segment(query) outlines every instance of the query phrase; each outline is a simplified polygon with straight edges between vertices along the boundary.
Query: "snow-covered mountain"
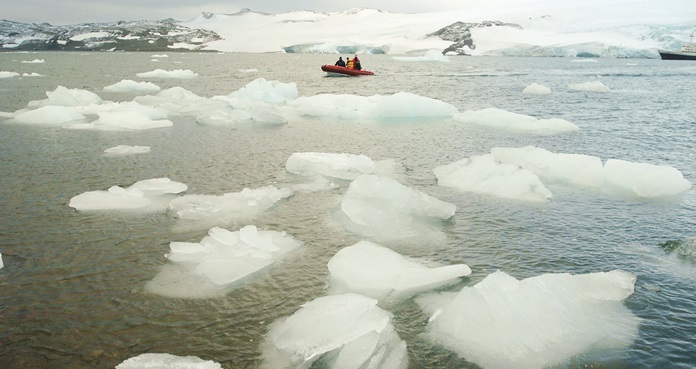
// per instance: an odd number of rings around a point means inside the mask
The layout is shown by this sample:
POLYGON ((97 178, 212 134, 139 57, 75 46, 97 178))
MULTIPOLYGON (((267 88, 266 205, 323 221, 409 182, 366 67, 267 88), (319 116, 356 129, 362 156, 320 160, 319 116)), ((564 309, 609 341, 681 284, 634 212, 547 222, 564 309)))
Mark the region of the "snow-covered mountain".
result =
POLYGON ((471 0, 462 11, 408 14, 394 13, 371 9, 354 9, 330 13, 301 11, 273 14, 255 12, 248 9, 232 14, 203 13, 188 22, 171 20, 81 24, 68 26, 54 26, 47 24, 24 24, 0 20, 0 45, 3 50, 55 49, 60 50, 138 50, 145 51, 184 50, 262 53, 269 52, 304 53, 372 53, 409 54, 435 50, 450 54, 528 56, 658 58, 657 49, 676 50, 696 28, 696 2, 683 0, 646 1, 606 0, 588 0, 580 2, 569 0, 471 0))

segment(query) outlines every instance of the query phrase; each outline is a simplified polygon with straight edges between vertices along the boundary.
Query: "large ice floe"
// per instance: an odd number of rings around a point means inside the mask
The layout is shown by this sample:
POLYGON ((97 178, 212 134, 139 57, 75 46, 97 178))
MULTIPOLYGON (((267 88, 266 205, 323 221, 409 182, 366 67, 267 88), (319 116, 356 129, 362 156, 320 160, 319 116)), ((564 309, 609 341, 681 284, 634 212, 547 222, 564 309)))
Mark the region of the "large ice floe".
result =
POLYGON ((544 202, 552 198, 552 193, 542 182, 537 175, 516 165, 502 163, 496 160, 491 154, 461 159, 453 163, 436 167, 433 171, 440 186, 450 187, 463 192, 469 192, 509 199, 534 202, 544 202))
POLYGON ((368 157, 364 155, 360 155, 341 153, 300 152, 302 153, 293 153, 288 159, 285 166, 287 171, 298 175, 307 176, 312 176, 321 175, 327 177, 339 179, 352 180, 363 174, 374 174, 375 170, 375 163, 368 157))
POLYGON ((146 353, 128 359, 115 366, 116 369, 222 369, 221 365, 213 361, 204 360, 194 356, 188 356, 182 357, 164 353, 146 353))
POLYGON ((125 156, 141 154, 148 153, 152 150, 150 146, 144 146, 118 145, 105 150, 104 151, 104 156, 112 157, 121 156, 125 156))
POLYGON ((521 280, 516 279, 500 271, 491 274, 473 287, 466 287, 456 294, 427 295, 417 298, 417 302, 432 315, 426 332, 432 340, 455 352, 462 357, 485 368, 503 369, 507 368, 524 369, 542 368, 563 363, 577 355, 599 353, 605 350, 624 348, 632 344, 637 335, 640 321, 622 302, 633 293, 636 279, 634 275, 620 270, 580 275, 560 274, 546 274, 521 280))
POLYGON ((160 91, 162 89, 160 87, 150 82, 138 82, 131 80, 124 79, 112 85, 105 86, 103 90, 108 92, 125 93, 155 93, 160 91))
POLYGON ((135 101, 164 110, 173 115, 193 117, 199 124, 222 126, 234 126, 242 124, 251 125, 281 125, 288 122, 280 108, 288 101, 296 98, 298 94, 296 83, 282 83, 278 81, 269 81, 262 78, 258 78, 240 89, 225 96, 215 96, 211 98, 202 97, 180 87, 174 87, 163 91, 153 96, 136 96, 135 101))
POLYGON ((178 218, 192 220, 199 220, 212 218, 234 220, 249 220, 260 213, 269 209, 279 201, 294 194, 290 188, 286 187, 279 188, 275 186, 269 186, 253 189, 245 188, 241 191, 228 193, 220 195, 199 195, 195 194, 182 196, 172 200, 169 204, 169 210, 175 214, 178 218))
POLYGON ((552 135, 567 132, 571 132, 580 130, 578 126, 566 120, 558 118, 540 119, 527 115, 510 112, 502 109, 494 108, 487 108, 482 110, 472 111, 465 111, 454 115, 453 119, 460 122, 485 127, 539 135, 552 135))
POLYGON ((188 69, 184 70, 182 69, 178 69, 169 71, 161 69, 155 69, 155 70, 148 72, 137 73, 136 76, 143 78, 161 78, 184 79, 189 79, 198 77, 198 74, 188 69))
POLYGON ((165 296, 183 298, 209 298, 223 295, 249 278, 270 267, 291 251, 300 247, 301 243, 284 232, 258 230, 256 226, 248 225, 235 232, 217 227, 211 228, 208 233, 199 243, 183 242, 170 242, 170 253, 165 256, 173 265, 166 267, 151 281, 145 285, 146 291, 165 296))
POLYGON ((457 207, 453 204, 445 202, 419 191, 406 186, 393 179, 381 176, 365 174, 360 176, 353 180, 344 194, 339 207, 335 213, 335 217, 349 230, 366 236, 409 237, 423 233, 428 230, 431 223, 450 219, 454 214, 457 207))
POLYGON ((459 112, 455 106, 442 101, 406 92, 400 92, 390 95, 381 95, 365 96, 334 94, 322 94, 305 97, 300 97, 288 103, 289 107, 296 109, 300 115, 314 117, 327 117, 341 119, 355 119, 359 118, 390 122, 395 120, 406 121, 449 118, 459 112))
POLYGON ((329 261, 330 283, 332 293, 345 293, 350 292, 357 293, 380 300, 384 299, 395 300, 409 297, 428 290, 459 282, 460 278, 471 274, 471 269, 465 264, 427 267, 426 263, 405 257, 390 249, 368 241, 362 241, 342 249, 329 261))
POLYGON ((153 178, 155 179, 141 180, 128 187, 112 186, 108 190, 93 191, 85 192, 70 199, 69 206, 81 211, 100 210, 131 210, 164 211, 173 197, 172 195, 180 193, 187 189, 187 185, 182 183, 173 181, 168 178, 153 178))
POLYGON ((378 307, 376 300, 357 294, 343 294, 321 297, 307 303, 290 317, 280 319, 271 325, 263 345, 263 361, 260 367, 266 369, 309 368, 315 363, 321 362, 321 368, 344 369, 405 369, 408 363, 406 344, 395 331, 391 323, 392 315, 378 307))
POLYGON ((491 155, 501 162, 519 166, 536 174, 544 181, 554 182, 577 187, 599 189, 611 194, 628 197, 635 197, 643 199, 658 199, 678 195, 692 188, 691 182, 685 179, 679 170, 669 166, 632 162, 615 159, 609 159, 603 164, 599 157, 577 154, 553 153, 541 148, 527 146, 520 148, 506 148, 496 147, 491 149, 491 155))

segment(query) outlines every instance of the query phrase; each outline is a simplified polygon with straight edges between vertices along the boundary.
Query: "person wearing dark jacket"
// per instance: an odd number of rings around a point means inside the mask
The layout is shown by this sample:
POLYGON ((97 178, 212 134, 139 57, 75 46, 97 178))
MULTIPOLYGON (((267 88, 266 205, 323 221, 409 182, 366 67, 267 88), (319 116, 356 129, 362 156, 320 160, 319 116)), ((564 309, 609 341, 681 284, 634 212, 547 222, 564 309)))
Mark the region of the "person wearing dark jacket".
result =
POLYGON ((354 67, 353 68, 357 70, 361 70, 361 63, 356 54, 353 59, 354 63, 354 67))
POLYGON ((335 66, 338 66, 345 67, 346 65, 342 58, 343 57, 339 57, 338 61, 335 64, 335 66))

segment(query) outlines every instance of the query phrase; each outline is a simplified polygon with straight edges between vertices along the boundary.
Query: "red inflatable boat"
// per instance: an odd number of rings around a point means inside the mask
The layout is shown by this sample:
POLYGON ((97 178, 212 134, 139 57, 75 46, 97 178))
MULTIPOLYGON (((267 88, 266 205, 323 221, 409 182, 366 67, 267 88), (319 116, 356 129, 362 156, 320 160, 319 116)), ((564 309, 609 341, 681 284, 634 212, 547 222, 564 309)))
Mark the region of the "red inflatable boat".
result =
POLYGON ((340 75, 347 76, 375 75, 372 71, 363 70, 349 69, 349 68, 331 65, 322 65, 321 69, 325 72, 330 76, 336 76, 340 75))

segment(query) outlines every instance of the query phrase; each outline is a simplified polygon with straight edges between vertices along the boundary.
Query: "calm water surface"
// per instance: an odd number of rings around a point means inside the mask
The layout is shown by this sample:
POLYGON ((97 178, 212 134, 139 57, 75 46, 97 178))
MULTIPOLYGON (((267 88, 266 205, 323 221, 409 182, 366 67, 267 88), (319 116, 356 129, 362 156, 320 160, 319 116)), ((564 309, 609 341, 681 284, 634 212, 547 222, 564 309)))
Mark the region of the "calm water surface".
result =
MULTIPOLYGON (((630 348, 596 357, 581 357, 564 366, 607 368, 693 368, 696 363, 696 258, 669 254, 658 245, 671 240, 688 240, 696 236, 696 189, 670 201, 635 201, 584 190, 549 185, 555 197, 547 205, 532 205, 461 193, 438 186, 431 169, 470 156, 488 153, 492 147, 533 145, 552 151, 669 165, 678 168, 690 182, 696 182, 696 96, 693 92, 696 63, 653 60, 603 60, 576 62, 570 59, 458 57, 449 62, 397 62, 385 55, 364 55, 362 64, 377 76, 362 78, 326 78, 318 66, 335 61, 332 55, 173 53, 155 63, 149 53, 0 53, 0 70, 40 74, 44 77, 0 79, 0 111, 15 111, 59 86, 91 90, 106 100, 129 101, 135 96, 102 92, 103 87, 154 69, 191 69, 200 76, 192 80, 152 80, 163 89, 179 85, 202 96, 227 95, 259 77, 296 83, 302 97, 322 93, 370 95, 405 91, 451 103, 461 111, 494 107, 542 118, 562 118, 579 125, 581 132, 549 137, 530 136, 472 128, 453 122, 369 122, 312 120, 292 121, 283 127, 250 129, 202 126, 187 118, 172 117, 173 128, 138 132, 93 132, 0 123, 0 249, 5 265, 0 274, 0 368, 111 368, 129 358, 147 352, 192 355, 221 363, 225 368, 255 368, 261 360, 260 344, 270 322, 293 313, 303 304, 326 294, 328 261, 337 251, 362 239, 333 221, 330 214, 345 188, 330 193, 296 194, 253 221, 261 229, 286 231, 304 243, 303 250, 290 255, 268 272, 220 298, 195 300, 167 298, 146 293, 143 288, 165 264, 169 241, 199 241, 209 229, 183 222, 168 214, 79 213, 67 205, 71 197, 86 191, 103 190, 113 185, 128 186, 141 179, 165 177, 188 184, 188 194, 219 194, 276 183, 298 183, 283 167, 293 152, 313 151, 364 154, 375 160, 393 159, 407 167, 403 183, 458 206, 456 215, 436 240, 385 244, 404 255, 445 263, 466 263, 474 272, 451 290, 474 285, 497 268, 519 279, 547 273, 569 272, 575 274, 624 269, 637 275, 636 291, 625 303, 642 321, 638 338, 630 348), (103 150, 120 144, 152 146, 150 154, 115 158, 102 157, 103 150), (567 84, 600 80, 612 90, 609 94, 569 91, 567 84), (549 96, 530 96, 520 93, 532 81, 552 88, 549 96), (40 64, 20 63, 43 58, 40 64)), ((428 318, 411 299, 383 307, 393 313, 395 328, 408 345, 410 368, 473 368, 477 367, 422 337, 428 318)), ((220 224, 235 231, 245 224, 220 224)))

